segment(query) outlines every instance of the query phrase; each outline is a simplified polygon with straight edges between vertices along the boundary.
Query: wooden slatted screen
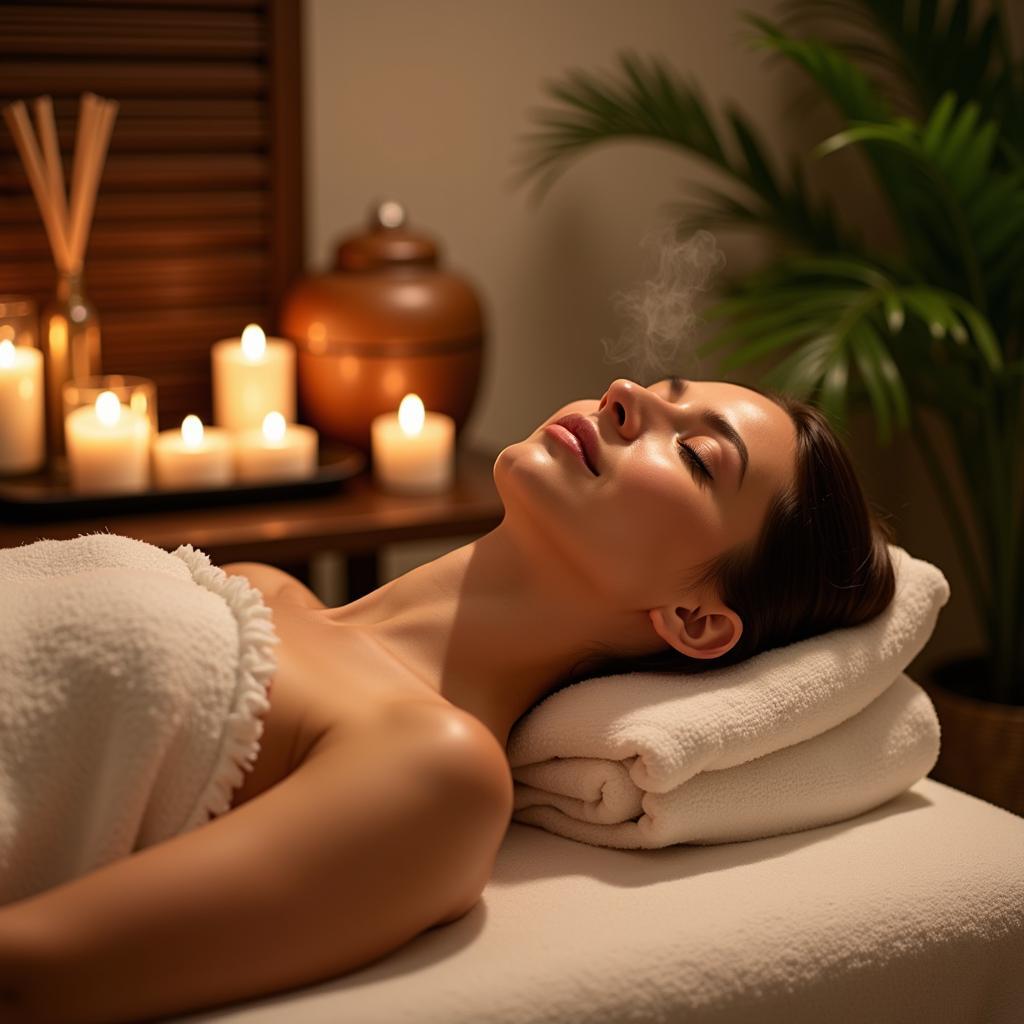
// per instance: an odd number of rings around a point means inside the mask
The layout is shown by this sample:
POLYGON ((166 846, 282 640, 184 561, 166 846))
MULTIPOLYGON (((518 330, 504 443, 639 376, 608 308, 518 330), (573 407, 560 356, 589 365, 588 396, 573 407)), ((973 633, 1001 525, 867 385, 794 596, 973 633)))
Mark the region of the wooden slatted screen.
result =
MULTIPOLYGON (((68 181, 80 93, 90 90, 120 103, 85 261, 85 289, 100 314, 104 372, 143 375, 157 381, 160 426, 176 426, 189 411, 211 423, 209 348, 216 339, 237 334, 252 320, 275 332, 281 293, 300 271, 302 262, 300 0, 30 0, 20 3, 0 2, 0 102, 52 95, 68 181)), ((7 127, 0 122, 0 293, 30 294, 42 304, 53 291, 56 275, 39 214, 7 127)))

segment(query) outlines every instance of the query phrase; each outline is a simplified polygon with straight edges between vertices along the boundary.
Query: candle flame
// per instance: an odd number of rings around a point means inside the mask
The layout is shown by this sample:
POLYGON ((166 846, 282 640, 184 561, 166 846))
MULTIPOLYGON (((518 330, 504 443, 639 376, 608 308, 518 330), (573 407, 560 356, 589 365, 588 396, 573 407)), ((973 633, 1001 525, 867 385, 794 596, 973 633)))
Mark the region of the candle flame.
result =
POLYGON ((422 432, 425 418, 424 404, 416 393, 408 393, 401 401, 398 412, 399 425, 404 434, 408 436, 417 436, 422 432))
POLYGON ((113 427, 118 423, 121 413, 121 404, 115 394, 110 391, 104 391, 97 398, 95 402, 95 412, 98 420, 104 427, 113 427))
POLYGON ((13 343, 9 339, 4 339, 0 344, 0 367, 5 369, 13 367, 15 360, 15 351, 13 343))
POLYGON ((284 437, 286 429, 286 422, 282 414, 276 411, 273 411, 266 414, 263 420, 262 427, 262 432, 265 440, 271 444, 280 444, 284 437))
POLYGON ((193 449, 197 449, 202 445, 204 433, 204 429, 201 419, 197 416, 190 414, 183 419, 181 426, 181 434, 183 443, 186 448, 193 449))
POLYGON ((248 324, 242 332, 241 341, 243 356, 248 362, 256 362, 263 358, 266 346, 266 337, 264 332, 257 324, 248 324))

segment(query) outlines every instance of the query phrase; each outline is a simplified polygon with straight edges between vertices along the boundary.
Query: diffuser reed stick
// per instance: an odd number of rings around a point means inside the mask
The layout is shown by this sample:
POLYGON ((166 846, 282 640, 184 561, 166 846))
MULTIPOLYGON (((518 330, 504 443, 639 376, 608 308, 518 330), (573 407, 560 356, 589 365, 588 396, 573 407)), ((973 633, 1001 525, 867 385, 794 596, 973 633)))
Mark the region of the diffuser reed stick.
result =
POLYGON ((13 136, 41 214, 57 269, 63 273, 76 274, 81 272, 95 205, 96 196, 118 107, 116 102, 85 92, 80 101, 73 167, 70 203, 65 192, 63 169, 50 96, 39 97, 34 104, 41 148, 31 124, 24 101, 15 101, 4 108, 4 116, 13 136))

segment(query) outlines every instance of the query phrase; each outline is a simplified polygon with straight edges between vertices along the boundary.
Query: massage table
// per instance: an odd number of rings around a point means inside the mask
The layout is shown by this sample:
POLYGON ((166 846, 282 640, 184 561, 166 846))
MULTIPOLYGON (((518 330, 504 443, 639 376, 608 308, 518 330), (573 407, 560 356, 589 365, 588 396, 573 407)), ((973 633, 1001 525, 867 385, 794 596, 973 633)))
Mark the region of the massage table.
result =
POLYGON ((705 1024, 1021 1024, 1024 1020, 1024 819, 926 777, 887 804, 838 824, 750 842, 631 851, 585 845, 518 822, 511 823, 481 901, 462 920, 428 931, 384 958, 341 979, 176 1020, 225 1024, 542 1024, 677 1022, 705 1024))
MULTIPOLYGON (((646 789, 640 838, 665 838, 665 824, 730 839, 741 829, 766 838, 704 846, 656 841, 649 850, 610 840, 632 830, 621 819, 593 845, 527 824, 519 806, 480 902, 464 918, 428 932, 359 971, 317 985, 179 1019, 237 1024, 518 1024, 611 1022, 1005 1024, 1024 1023, 1024 819, 927 778, 939 749, 939 723, 926 694, 902 672, 927 641, 950 590, 939 569, 893 548, 898 589, 888 610, 868 623, 760 654, 701 679, 645 674, 590 679, 548 695, 527 717, 508 744, 512 770, 587 775, 572 759, 613 759, 646 789), (654 785, 675 778, 662 801, 654 785)), ((6 721, 20 723, 0 743, 1 804, 32 823, 32 829, 0 828, 0 855, 9 842, 8 898, 20 898, 167 837, 226 809, 244 759, 258 751, 258 719, 272 672, 270 614, 248 581, 225 573, 188 544, 171 553, 129 538, 99 534, 0 550, 0 622, 5 623, 6 721), (110 771, 109 749, 132 752, 132 771, 110 771), (39 634, 77 637, 57 659, 39 634)))

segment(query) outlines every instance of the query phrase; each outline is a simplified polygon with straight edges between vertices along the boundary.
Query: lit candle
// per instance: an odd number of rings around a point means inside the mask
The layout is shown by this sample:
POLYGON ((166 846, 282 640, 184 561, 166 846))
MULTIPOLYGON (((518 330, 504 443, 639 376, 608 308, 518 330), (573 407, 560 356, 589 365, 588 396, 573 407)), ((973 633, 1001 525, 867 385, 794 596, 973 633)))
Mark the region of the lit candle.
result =
POLYGON ((295 419, 295 346, 288 340, 277 338, 267 338, 259 325, 249 324, 240 337, 216 341, 211 348, 214 413, 214 420, 219 426, 233 430, 258 429, 267 413, 276 409, 289 423, 295 419))
POLYGON ((188 414, 182 422, 180 430, 164 430, 154 439, 152 453, 156 487, 164 490, 223 487, 231 483, 233 478, 233 450, 229 432, 218 428, 205 428, 198 416, 188 414))
POLYGON ((22 345, 16 346, 8 337, 0 341, 0 475, 31 472, 40 468, 45 461, 44 402, 43 379, 43 354, 39 349, 22 345))
POLYGON ((387 413, 374 418, 371 425, 371 440, 374 475, 379 484, 389 490, 410 493, 434 493, 446 490, 451 486, 454 466, 454 420, 445 414, 425 411, 421 400, 416 394, 408 394, 402 399, 397 413, 387 413))
POLYGON ((271 411, 265 416, 260 429, 243 431, 235 435, 235 461, 237 482, 259 483, 305 479, 313 476, 317 466, 317 433, 312 427, 287 422, 279 411, 271 411))
POLYGON ((148 487, 149 466, 150 422, 148 416, 120 403, 112 391, 103 391, 92 406, 83 406, 70 412, 65 419, 65 437, 72 490, 79 492, 132 492, 144 490, 148 487))

